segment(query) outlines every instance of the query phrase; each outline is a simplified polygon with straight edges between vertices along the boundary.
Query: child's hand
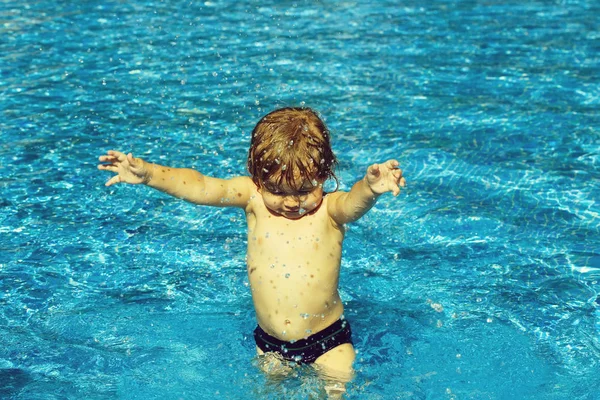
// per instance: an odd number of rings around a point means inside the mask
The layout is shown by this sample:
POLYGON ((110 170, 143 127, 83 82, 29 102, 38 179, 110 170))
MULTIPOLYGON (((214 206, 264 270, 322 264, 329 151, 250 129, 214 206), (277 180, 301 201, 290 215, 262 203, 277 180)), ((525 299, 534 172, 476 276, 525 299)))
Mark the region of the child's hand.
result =
POLYGON ((398 161, 394 160, 389 160, 381 164, 374 164, 368 167, 366 178, 367 183, 374 194, 380 194, 391 191, 395 197, 400 193, 400 187, 404 187, 406 184, 405 180, 402 176, 402 170, 400 170, 398 161))
POLYGON ((109 150, 106 155, 99 157, 99 161, 106 163, 98 165, 98 169, 118 173, 106 182, 105 186, 110 186, 117 183, 128 183, 132 184, 147 183, 151 177, 146 165, 142 159, 136 158, 130 153, 127 155, 121 152, 109 150))

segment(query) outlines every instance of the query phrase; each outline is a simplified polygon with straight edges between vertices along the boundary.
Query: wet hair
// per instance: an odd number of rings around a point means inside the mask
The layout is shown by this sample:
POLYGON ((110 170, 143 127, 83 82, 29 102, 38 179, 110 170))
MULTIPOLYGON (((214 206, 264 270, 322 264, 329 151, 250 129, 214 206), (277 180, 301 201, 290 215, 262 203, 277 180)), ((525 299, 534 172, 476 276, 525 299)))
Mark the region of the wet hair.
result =
POLYGON ((338 180, 334 173, 337 162, 336 158, 331 148, 329 131, 316 112, 309 108, 288 107, 276 110, 264 116, 253 129, 248 158, 248 169, 255 184, 259 187, 264 187, 264 183, 271 182, 278 186, 286 184, 295 191, 301 191, 303 184, 307 181, 315 185, 314 179, 321 183, 331 178, 335 180, 337 189, 338 180))

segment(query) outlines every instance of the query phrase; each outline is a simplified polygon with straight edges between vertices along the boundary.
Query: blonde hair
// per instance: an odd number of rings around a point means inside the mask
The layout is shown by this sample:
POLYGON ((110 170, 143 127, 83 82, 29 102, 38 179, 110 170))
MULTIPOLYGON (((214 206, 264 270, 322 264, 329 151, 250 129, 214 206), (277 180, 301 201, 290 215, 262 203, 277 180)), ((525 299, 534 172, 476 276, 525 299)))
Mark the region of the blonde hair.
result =
POLYGON ((293 108, 289 107, 276 110, 264 116, 253 129, 248 158, 248 169, 255 184, 259 187, 273 178, 278 186, 285 182, 291 188, 299 191, 304 181, 308 181, 315 185, 314 180, 323 182, 331 178, 338 182, 334 172, 337 161, 331 148, 329 131, 316 112, 309 108, 293 108))

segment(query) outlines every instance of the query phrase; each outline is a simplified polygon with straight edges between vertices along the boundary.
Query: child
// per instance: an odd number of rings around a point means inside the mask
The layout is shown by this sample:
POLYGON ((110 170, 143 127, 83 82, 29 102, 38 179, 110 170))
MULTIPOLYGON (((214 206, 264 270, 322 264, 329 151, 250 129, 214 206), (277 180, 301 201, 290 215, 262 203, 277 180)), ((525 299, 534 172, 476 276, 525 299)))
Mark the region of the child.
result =
POLYGON ((337 181, 333 170, 337 162, 331 149, 329 132, 315 112, 308 108, 284 108, 272 112, 262 118, 253 130, 248 159, 248 169, 251 175, 224 179, 209 177, 194 170, 163 167, 113 150, 98 159, 103 163, 97 168, 116 173, 105 185, 110 186, 117 183, 144 184, 195 204, 244 209, 248 226, 247 271, 258 324, 254 336, 259 354, 274 352, 287 361, 316 365, 330 375, 351 377, 355 352, 352 344, 350 326, 344 315, 338 289, 344 225, 357 220, 371 208, 382 193, 391 192, 396 196, 405 182, 396 160, 369 166, 365 177, 356 183, 349 192, 324 193, 323 183, 331 178, 337 181))

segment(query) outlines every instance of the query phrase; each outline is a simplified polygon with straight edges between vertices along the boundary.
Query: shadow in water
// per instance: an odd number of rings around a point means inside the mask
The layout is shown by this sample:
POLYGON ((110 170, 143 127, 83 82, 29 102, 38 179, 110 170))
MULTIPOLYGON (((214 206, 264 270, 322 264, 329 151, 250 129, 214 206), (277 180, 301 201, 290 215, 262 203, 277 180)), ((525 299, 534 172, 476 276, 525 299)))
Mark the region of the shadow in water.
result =
POLYGON ((17 393, 29 383, 32 381, 30 374, 20 369, 0 369, 0 397, 8 396, 13 395, 17 393))

